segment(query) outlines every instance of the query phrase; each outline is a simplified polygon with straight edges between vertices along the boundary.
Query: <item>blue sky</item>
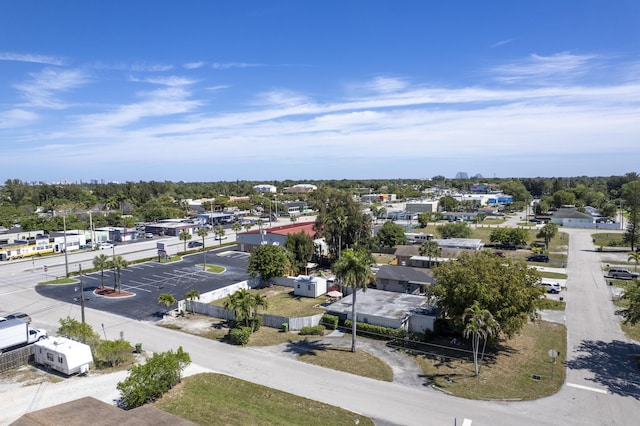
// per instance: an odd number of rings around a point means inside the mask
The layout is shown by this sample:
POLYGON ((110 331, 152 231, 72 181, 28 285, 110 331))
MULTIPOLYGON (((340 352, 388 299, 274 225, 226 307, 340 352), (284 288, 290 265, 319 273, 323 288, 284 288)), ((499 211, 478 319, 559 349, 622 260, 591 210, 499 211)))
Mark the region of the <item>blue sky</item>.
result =
POLYGON ((637 0, 439 1, 313 0, 299 1, 118 1, 24 1, 0 2, 0 180, 49 181, 147 181, 151 180, 198 181, 408 178, 452 177, 459 171, 491 177, 606 176, 640 171, 640 4, 637 0))

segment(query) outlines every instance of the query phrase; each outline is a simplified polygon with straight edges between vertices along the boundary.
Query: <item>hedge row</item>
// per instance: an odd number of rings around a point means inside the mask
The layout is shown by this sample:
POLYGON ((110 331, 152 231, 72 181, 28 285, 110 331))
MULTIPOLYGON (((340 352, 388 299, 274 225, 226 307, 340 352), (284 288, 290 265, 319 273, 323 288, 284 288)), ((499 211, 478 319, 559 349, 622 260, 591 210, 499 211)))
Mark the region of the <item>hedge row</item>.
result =
POLYGON ((302 327, 299 332, 299 335, 323 335, 326 328, 322 325, 319 325, 315 326, 310 326, 302 327))
POLYGON ((339 320, 338 316, 336 316, 328 314, 324 314, 320 320, 320 324, 325 326, 327 329, 334 330, 338 327, 339 320))
MULTIPOLYGON (((356 322, 356 331, 375 336, 394 338, 404 338, 407 332, 403 329, 399 329, 375 325, 361 322, 356 322)), ((350 331, 352 327, 352 320, 346 320, 345 325, 350 331)))

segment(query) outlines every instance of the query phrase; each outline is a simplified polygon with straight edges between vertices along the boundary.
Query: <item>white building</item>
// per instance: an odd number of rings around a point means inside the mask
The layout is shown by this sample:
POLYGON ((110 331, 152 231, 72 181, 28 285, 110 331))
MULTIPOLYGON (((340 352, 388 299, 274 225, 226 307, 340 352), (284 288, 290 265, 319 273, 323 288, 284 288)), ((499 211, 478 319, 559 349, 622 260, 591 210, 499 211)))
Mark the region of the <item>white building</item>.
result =
POLYGON ((266 184, 258 184, 260 185, 255 185, 253 188, 255 192, 262 193, 276 193, 277 191, 277 187, 272 185, 266 184))
POLYGON ((327 280, 322 277, 313 276, 299 275, 295 280, 293 284, 294 291, 294 295, 299 296, 315 298, 321 296, 327 292, 327 280))

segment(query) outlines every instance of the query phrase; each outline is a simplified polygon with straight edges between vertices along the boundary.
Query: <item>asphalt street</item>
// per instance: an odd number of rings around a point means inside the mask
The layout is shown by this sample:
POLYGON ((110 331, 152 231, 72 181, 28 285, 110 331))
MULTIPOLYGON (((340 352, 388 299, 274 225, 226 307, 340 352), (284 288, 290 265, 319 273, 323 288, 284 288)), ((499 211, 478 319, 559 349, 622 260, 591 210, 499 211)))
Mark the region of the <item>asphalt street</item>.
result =
MULTIPOLYGON (((568 329, 567 380, 561 391, 554 395, 534 401, 474 401, 453 397, 431 389, 382 382, 302 363, 286 357, 252 348, 239 348, 153 325, 153 321, 142 321, 91 308, 86 311, 87 321, 109 339, 121 337, 133 343, 142 343, 145 350, 164 351, 182 346, 191 356, 195 366, 201 369, 219 372, 352 410, 374 418, 379 424, 416 425, 446 425, 461 424, 465 418, 471 420, 473 425, 635 425, 640 415, 640 379, 632 360, 640 351, 637 343, 629 340, 622 334, 601 266, 600 254, 594 249, 589 230, 562 229, 571 235, 568 264, 566 324, 568 329)), ((42 297, 33 289, 41 274, 28 262, 0 265, 0 298, 3 310, 22 310, 31 314, 36 326, 55 331, 59 319, 68 316, 79 318, 79 307, 76 303, 42 297), (21 309, 6 309, 7 305, 21 309)), ((24 412, 57 403, 65 396, 53 385, 45 387, 31 386, 19 390, 20 400, 0 396, 0 413, 18 408, 24 412)), ((112 394, 87 385, 86 394, 111 403, 112 394)), ((72 400, 76 394, 68 394, 72 400)))

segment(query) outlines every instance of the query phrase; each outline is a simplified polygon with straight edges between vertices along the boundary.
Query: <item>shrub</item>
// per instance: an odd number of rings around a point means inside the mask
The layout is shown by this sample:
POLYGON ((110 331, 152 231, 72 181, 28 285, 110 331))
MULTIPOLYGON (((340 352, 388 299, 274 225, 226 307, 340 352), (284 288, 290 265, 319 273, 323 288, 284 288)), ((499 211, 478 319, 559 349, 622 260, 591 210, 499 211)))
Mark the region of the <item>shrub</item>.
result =
POLYGON ((254 332, 257 332, 262 326, 263 321, 263 317, 261 316, 255 316, 257 317, 253 317, 251 321, 252 323, 252 327, 254 332))
POLYGON ((114 367, 126 361, 131 357, 132 346, 129 342, 122 340, 100 340, 96 348, 96 365, 107 365, 111 367, 114 367))
POLYGON ((318 326, 312 326, 302 327, 299 333, 301 335, 322 335, 324 334, 325 326, 321 325, 316 325, 318 326))
POLYGON ((230 330, 228 335, 230 340, 232 344, 244 346, 248 343, 251 335, 251 327, 238 327, 230 330))
POLYGON ((320 324, 325 326, 327 329, 334 330, 336 329, 338 325, 339 319, 337 316, 326 314, 324 314, 320 320, 320 324))
MULTIPOLYGON (((365 323, 357 322, 356 327, 357 332, 369 335, 374 337, 393 338, 404 338, 406 334, 405 329, 398 329, 370 324, 365 323)), ((345 320, 345 326, 350 330, 352 326, 352 320, 345 320)))

